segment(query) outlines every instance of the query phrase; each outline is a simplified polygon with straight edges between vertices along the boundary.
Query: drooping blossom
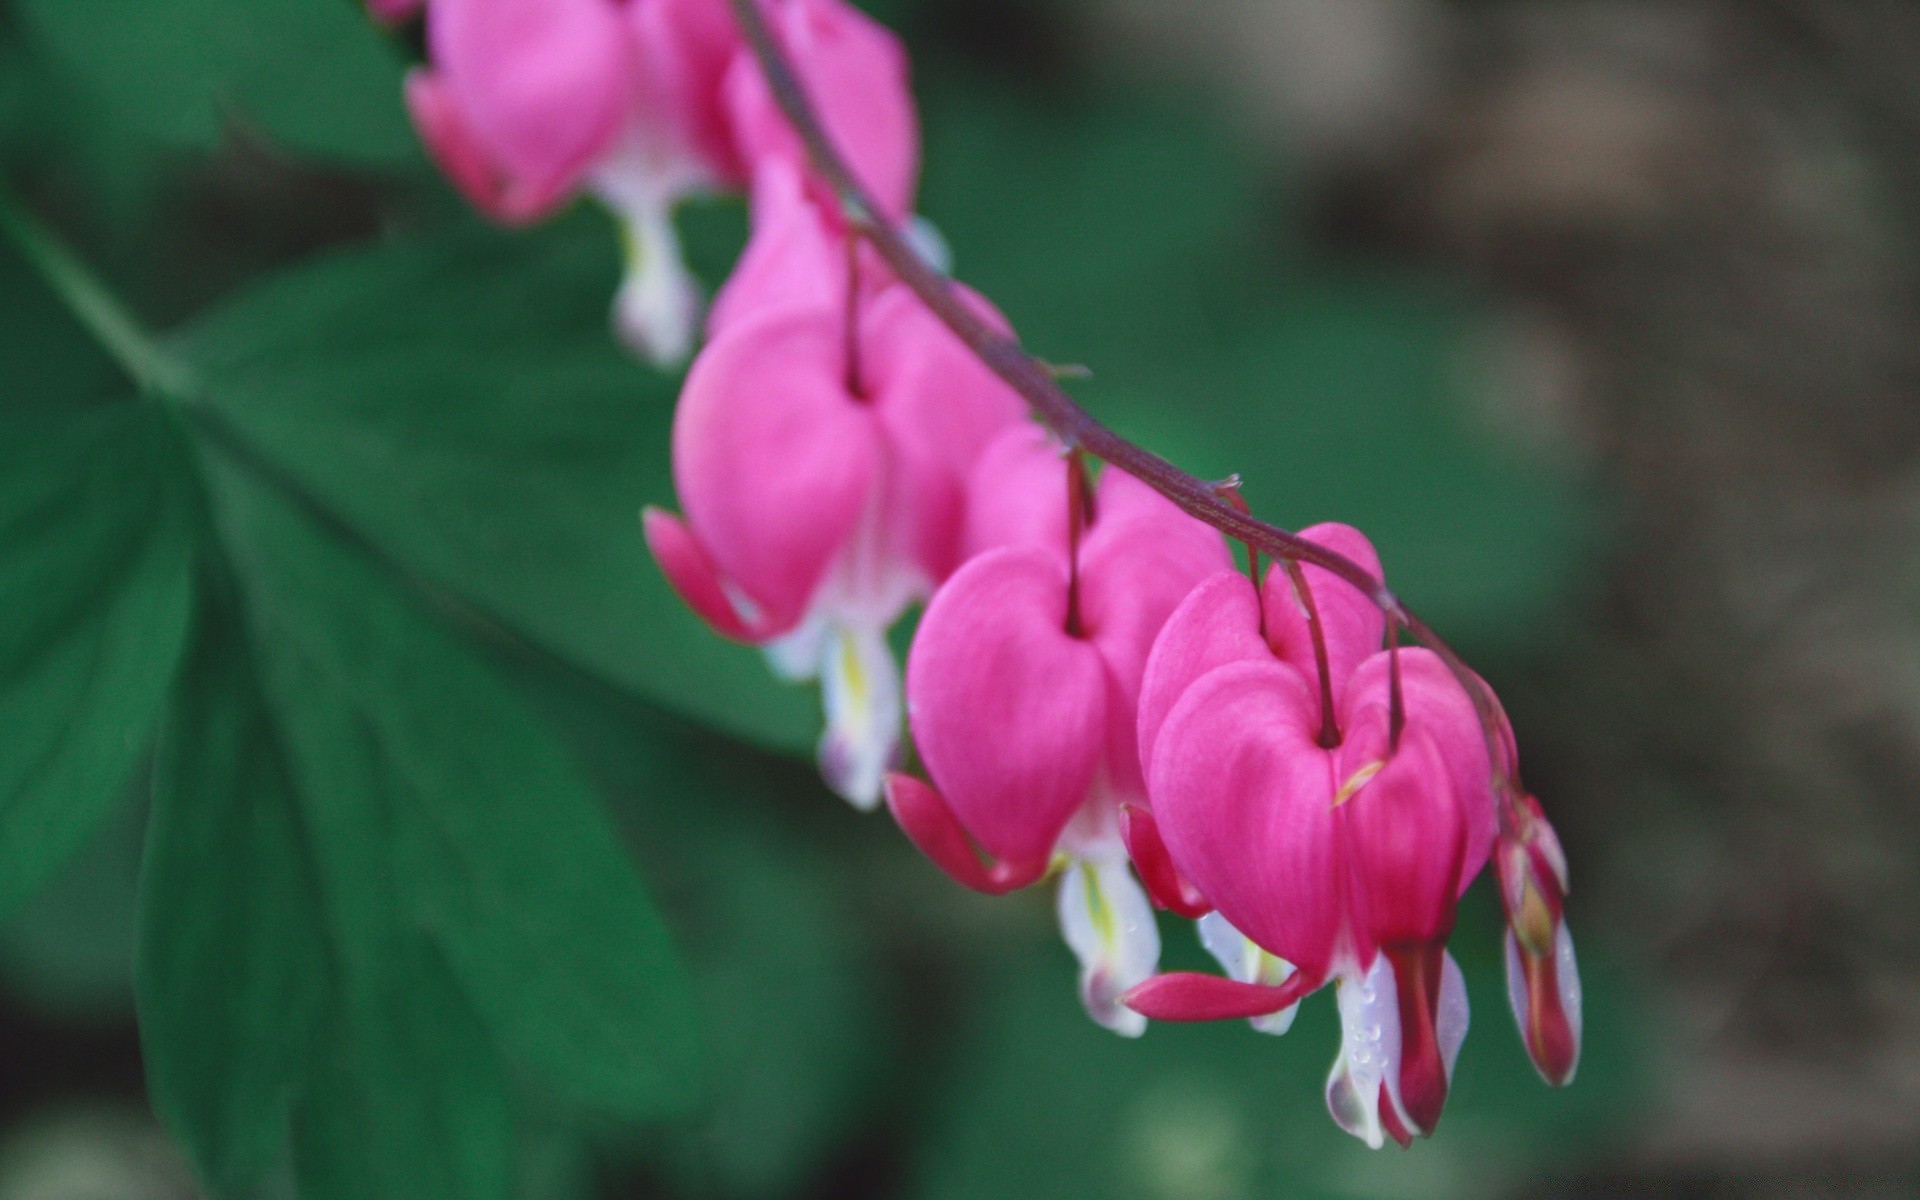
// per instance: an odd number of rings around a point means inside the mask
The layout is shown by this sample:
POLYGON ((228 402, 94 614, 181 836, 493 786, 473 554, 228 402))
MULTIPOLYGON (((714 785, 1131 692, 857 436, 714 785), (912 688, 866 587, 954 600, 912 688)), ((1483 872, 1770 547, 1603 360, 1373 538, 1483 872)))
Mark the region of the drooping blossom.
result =
MULTIPOLYGON (((699 290, 683 263, 672 216, 678 202, 703 189, 744 187, 762 160, 798 161, 790 147, 792 136, 769 96, 744 96, 738 76, 753 66, 725 0, 434 0, 428 15, 429 64, 407 79, 407 104, 429 153, 476 207, 496 220, 515 225, 543 218, 576 194, 592 194, 619 219, 627 270, 615 302, 615 326, 635 350, 661 365, 682 361, 691 350, 700 312, 699 290)), ((889 32, 840 0, 778 0, 770 15, 808 51, 798 62, 803 82, 828 114, 829 127, 865 161, 883 164, 903 205, 909 205, 918 149, 901 50, 889 32)))
MULTIPOLYGON (((909 604, 926 598, 960 561, 965 479, 988 441, 1023 416, 1023 403, 902 285, 886 282, 870 292, 848 278, 849 259, 821 248, 845 236, 826 229, 815 205, 795 192, 792 219, 813 224, 813 232, 765 227, 754 236, 787 238, 798 249, 740 274, 720 299, 725 318, 688 373, 673 432, 674 476, 686 520, 652 509, 644 516, 648 544, 673 587, 695 611, 728 637, 765 647, 776 672, 793 679, 820 679, 827 720, 818 755, 824 776, 837 791, 863 809, 878 805, 883 774, 899 754, 904 723, 899 674, 885 635, 909 604)), ((997 323, 999 316, 976 298, 980 311, 997 323)))
POLYGON ((1582 1026, 1582 998, 1573 941, 1563 918, 1568 871, 1559 840, 1534 797, 1522 795, 1512 829, 1504 830, 1495 852, 1496 869, 1508 922, 1505 953, 1509 998, 1529 1056, 1545 1081, 1558 1087, 1571 1083, 1579 1061, 1582 1026))
MULTIPOLYGON (((1498 819, 1487 742, 1471 702, 1437 657, 1424 650, 1382 651, 1384 620, 1367 598, 1315 567, 1294 576, 1276 564, 1257 597, 1247 578, 1225 573, 1203 583, 1168 621, 1147 668, 1140 707, 1140 737, 1151 797, 1150 839, 1218 912, 1202 933, 1234 978, 1167 974, 1135 990, 1128 1001, 1146 1014, 1174 1019, 1269 1017, 1281 1029, 1298 999, 1329 982, 1336 986, 1344 1038, 1326 1089, 1329 1108, 1340 1125, 1373 1145, 1430 1133, 1440 1115, 1467 1022, 1465 984, 1445 948, 1459 895, 1487 861, 1498 819)), ((1344 526, 1320 526, 1303 534, 1377 572, 1378 559, 1364 537, 1344 526)))
POLYGON ((1064 866, 1057 899, 1063 934, 1081 962, 1081 995, 1093 1019, 1126 1035, 1140 1034, 1146 1021, 1119 1003, 1120 994, 1156 970, 1160 945, 1151 907, 1129 871, 1119 821, 1122 804, 1146 802, 1135 738, 1135 713, 1146 657, 1163 622, 1198 581, 1232 564, 1222 538, 1134 478, 1109 468, 1091 497, 1073 494, 1077 468, 1037 426, 1005 432, 984 454, 971 479, 967 546, 976 552, 937 593, 922 620, 909 657, 907 691, 912 730, 933 786, 900 774, 889 778, 887 798, 904 829, 935 862, 964 884, 994 893, 1035 882, 1056 862, 1064 866), (984 864, 968 843, 969 836, 988 857, 984 864))

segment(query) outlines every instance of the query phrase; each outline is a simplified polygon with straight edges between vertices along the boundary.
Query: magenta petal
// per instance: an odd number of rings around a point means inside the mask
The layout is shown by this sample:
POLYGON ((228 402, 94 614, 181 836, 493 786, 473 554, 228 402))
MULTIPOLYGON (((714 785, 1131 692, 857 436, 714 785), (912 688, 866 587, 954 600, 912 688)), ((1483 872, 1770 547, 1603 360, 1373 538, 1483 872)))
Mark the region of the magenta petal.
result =
POLYGON ((1133 708, 1139 694, 1149 654, 1170 617, 1205 580, 1233 569, 1233 558, 1218 532, 1190 517, 1156 495, 1154 507, 1130 513, 1105 507, 1112 490, 1103 486, 1096 521, 1080 545, 1080 612, 1087 634, 1099 647, 1133 708))
POLYGON ((434 0, 428 20, 429 56, 472 138, 499 171, 504 207, 523 218, 531 218, 575 186, 594 160, 606 152, 627 114, 635 63, 619 7, 608 0, 434 0))
POLYGON ((690 368, 672 430, 674 475, 687 517, 722 575, 736 583, 762 614, 762 626, 769 635, 785 632, 799 621, 824 575, 847 544, 869 498, 880 469, 880 438, 867 409, 845 391, 841 366, 843 350, 833 314, 790 309, 743 322, 709 344, 690 368))
POLYGON ((1174 861, 1229 923, 1266 951, 1290 962, 1307 975, 1324 979, 1340 941, 1345 912, 1332 761, 1313 739, 1318 720, 1316 699, 1298 672, 1286 664, 1269 660, 1235 663, 1215 669, 1186 690, 1165 721, 1154 750, 1149 785, 1153 814, 1174 861))
MULTIPOLYGON (((1402 692, 1408 728, 1419 727, 1430 737, 1447 769, 1468 830, 1462 863, 1460 890, 1464 890, 1489 859, 1498 827, 1496 800, 1485 734, 1470 697, 1439 658, 1423 648, 1406 648, 1398 651, 1402 692)), ((1341 723, 1349 743, 1368 741, 1384 745, 1390 715, 1391 656, 1383 651, 1369 658, 1354 672, 1341 702, 1341 723)))
POLYGON ((1066 451, 1040 426, 1024 422, 1008 427, 983 448, 966 480, 967 506, 962 544, 963 559, 996 548, 1016 546, 1043 548, 1064 558, 1069 546, 1069 520, 1066 451))
MULTIPOLYGON (((843 0, 789 0, 767 8, 771 26, 796 68, 803 87, 833 141, 888 218, 898 221, 910 212, 919 169, 918 124, 908 80, 908 59, 896 36, 843 0)), ((806 156, 798 138, 774 102, 758 64, 745 53, 736 59, 725 84, 727 105, 742 154, 749 163, 775 156, 804 164, 806 156)), ((822 188, 822 200, 831 204, 834 198, 822 188)))
MULTIPOLYGON (((862 372, 866 390, 899 464, 896 513, 912 536, 918 560, 930 578, 943 579, 960 564, 968 478, 991 440, 1009 428, 1024 427, 1024 401, 975 357, 906 287, 894 284, 866 303, 862 323, 862 372)), ((981 300, 977 305, 995 325, 1004 325, 981 300)))
POLYGON ((846 302, 846 230, 830 222, 806 191, 797 165, 778 159, 761 164, 754 173, 752 192, 752 228, 748 243, 730 276, 718 292, 708 313, 708 335, 716 336, 743 318, 788 306, 838 309, 846 302))
POLYGON ((1278 1012, 1297 1002, 1318 985, 1299 971, 1277 986, 1249 983, 1197 972, 1172 972, 1158 975, 1133 988, 1121 997, 1121 1003, 1151 1019, 1182 1022, 1253 1018, 1278 1012))
POLYGON ((1159 835, 1157 827, 1149 810, 1127 803, 1120 808, 1121 833, 1137 873, 1150 898, 1156 906, 1188 919, 1197 919, 1212 911, 1212 905, 1179 872, 1159 835))
POLYGON ((1245 577, 1231 571, 1221 571, 1199 583, 1175 609, 1157 635, 1143 671, 1136 726, 1138 752, 1146 779, 1151 780, 1155 743, 1168 714, 1190 685, 1216 668, 1236 661, 1273 661, 1259 633, 1259 613, 1252 586, 1245 577))
MULTIPOLYGON (((1358 665, 1382 648, 1386 620, 1376 605, 1352 585, 1313 565, 1301 568, 1321 620, 1336 703, 1358 665)), ((1317 665, 1304 605, 1283 565, 1274 564, 1264 586, 1268 639, 1278 653, 1311 680, 1317 678, 1317 665)), ((1368 538, 1350 526, 1328 523, 1301 530, 1301 537, 1348 557, 1378 577, 1381 563, 1368 538)))
POLYGON ((1468 829, 1447 766, 1431 736, 1421 726, 1408 726, 1396 751, 1388 753, 1384 740, 1371 744, 1351 739, 1336 756, 1341 779, 1368 778, 1341 806, 1347 822, 1356 933, 1365 935, 1355 949, 1365 960, 1373 946, 1440 942, 1452 931, 1468 829))
POLYGON ((985 554, 962 567, 936 594, 917 630, 907 668, 908 707, 915 740, 933 779, 962 824, 990 855, 1024 863, 1050 854, 1064 826, 1087 797, 1099 759, 1105 720, 1105 680, 1098 655, 1088 644, 1065 633, 1066 575, 1063 562, 1036 549, 1008 549, 985 554))
POLYGON ((666 511, 648 505, 642 512, 643 533, 650 551, 673 589, 687 605, 723 636, 739 641, 754 643, 764 640, 764 635, 746 620, 727 596, 725 587, 710 558, 684 523, 666 511))
POLYGON ((504 224, 525 220, 508 211, 498 171, 467 126, 441 76, 429 68, 416 68, 407 75, 404 86, 405 105, 427 154, 473 206, 487 216, 504 224))
POLYGON ((734 142, 723 95, 724 77, 744 46, 727 0, 626 0, 625 13, 650 86, 641 101, 654 111, 648 115, 672 124, 675 137, 705 165, 719 181, 733 186, 745 182, 748 173, 734 142))
POLYGON ((957 882, 979 892, 998 895, 1032 884, 1045 873, 1050 858, 1046 855, 1025 863, 998 862, 989 867, 980 860, 965 832, 942 797, 929 786, 910 776, 893 772, 885 780, 885 799, 898 824, 919 850, 957 882))

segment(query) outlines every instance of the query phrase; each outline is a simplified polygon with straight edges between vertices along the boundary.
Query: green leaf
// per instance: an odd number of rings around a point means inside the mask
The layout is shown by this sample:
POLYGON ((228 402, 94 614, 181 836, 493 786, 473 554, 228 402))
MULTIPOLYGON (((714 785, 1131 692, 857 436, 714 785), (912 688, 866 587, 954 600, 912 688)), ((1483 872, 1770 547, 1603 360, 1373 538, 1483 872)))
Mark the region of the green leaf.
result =
MULTIPOLYGON (((350 932, 385 921, 389 893, 430 933, 454 976, 514 1067, 573 1101, 632 1118, 684 1108, 699 1085, 693 1002, 664 927, 598 803, 565 750, 487 666, 367 558, 238 467, 225 463, 211 476, 221 525, 239 568, 275 712, 287 731, 296 778, 320 843, 322 885, 330 890, 338 925, 350 932), (385 848, 386 887, 371 864, 356 879, 333 882, 328 873, 362 842, 385 848)), ((343 944, 373 944, 355 932, 343 944)))
POLYGON ((165 415, 152 406, 121 404, 93 410, 25 407, 0 414, 0 584, 0 770, 0 912, 10 909, 39 886, 91 836, 119 796, 144 752, 182 649, 190 601, 191 531, 175 481, 180 467, 165 415))
POLYGON ((248 1195, 278 1163, 326 985, 327 949, 310 852, 279 731, 266 705, 236 613, 209 602, 202 610, 199 628, 156 754, 153 806, 141 882, 141 928, 136 984, 149 1097, 217 1196, 248 1195))
POLYGON ((394 931, 381 953, 387 967, 361 991, 334 1012, 314 1053, 308 1087, 296 1111, 294 1169, 302 1200, 375 1200, 438 1196, 456 1200, 508 1200, 513 1194, 515 1140, 506 1078, 482 1026, 427 938, 394 931))
POLYGON ((207 148, 217 143, 229 121, 254 126, 296 150, 351 160, 388 160, 413 154, 417 146, 403 111, 400 94, 403 63, 356 4, 343 0, 19 0, 29 31, 109 110, 137 124, 153 139, 176 147, 207 148))
MULTIPOLYGON (((669 1129, 663 1158, 691 1191, 716 1184, 735 1196, 787 1195, 797 1191, 850 1136, 896 1045, 895 1031, 878 999, 877 949, 837 891, 847 869, 822 852, 819 840, 779 819, 818 791, 809 765, 751 752, 614 695, 599 698, 552 671, 523 673, 537 696, 560 717, 618 811, 675 927, 695 931, 685 950, 713 1071, 707 1102, 692 1120, 669 1129)), ((890 832, 862 822, 873 837, 854 853, 863 866, 876 848, 900 850, 890 832)), ((836 808, 807 806, 829 820, 844 816, 836 808)))
POLYGON ((214 403, 225 419, 378 549, 521 635, 672 710, 761 744, 798 752, 809 751, 820 720, 809 690, 774 683, 757 653, 717 639, 670 593, 639 538, 638 513, 646 503, 671 504, 669 434, 676 382, 633 363, 607 334, 607 307, 616 285, 617 255, 605 222, 581 218, 547 229, 509 235, 477 230, 434 243, 386 247, 302 269, 251 294, 195 328, 176 348, 210 381, 214 403))

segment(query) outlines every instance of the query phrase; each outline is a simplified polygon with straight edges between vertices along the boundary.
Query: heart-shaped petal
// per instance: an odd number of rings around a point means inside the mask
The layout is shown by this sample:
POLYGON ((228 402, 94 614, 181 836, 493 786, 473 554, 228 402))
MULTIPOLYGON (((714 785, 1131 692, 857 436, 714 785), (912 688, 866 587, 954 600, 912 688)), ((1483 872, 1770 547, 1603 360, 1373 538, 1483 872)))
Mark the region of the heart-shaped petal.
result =
POLYGON ((500 210, 517 219, 530 219, 562 197, 613 141, 628 113, 636 63, 618 5, 606 0, 435 0, 426 26, 431 65, 473 145, 483 152, 499 177, 500 210))
MULTIPOLYGON (((1385 619, 1376 605, 1349 583, 1316 566, 1305 565, 1300 569, 1323 630, 1335 703, 1344 695, 1349 679, 1359 664, 1380 650, 1385 631, 1385 619)), ((1294 665, 1307 678, 1316 680, 1318 667, 1308 622, 1306 601, 1283 564, 1272 565, 1263 588, 1267 636, 1276 653, 1294 665)), ((1382 569, 1376 552, 1367 537, 1350 526, 1328 523, 1303 529, 1299 536, 1353 560, 1378 578, 1382 569)))
POLYGON ((1290 665, 1269 660, 1233 663, 1210 672, 1188 688, 1166 719, 1154 751, 1149 785, 1155 819, 1177 866, 1230 923, 1267 951, 1285 959, 1313 978, 1325 978, 1340 944, 1345 906, 1339 862, 1341 850, 1331 756, 1316 744, 1317 704, 1305 681, 1290 665))
POLYGON ((1137 745, 1145 777, 1151 782, 1156 743, 1167 717, 1186 690, 1207 673, 1232 662, 1274 660, 1260 634, 1259 605, 1249 579, 1233 571, 1221 571, 1200 582, 1174 610, 1157 635, 1143 671, 1136 725, 1137 745))
POLYGON ((1035 548, 1008 548, 977 557, 959 570, 936 594, 918 628, 909 658, 907 685, 910 720, 916 743, 933 779, 960 822, 990 855, 1022 863, 1049 854, 1068 821, 1087 798, 1102 752, 1106 701, 1104 668, 1092 645, 1066 632, 1067 577, 1063 561, 1035 548))
POLYGON ((845 548, 873 494, 883 449, 869 410, 846 391, 842 367, 843 348, 832 316, 798 308, 764 314, 734 327, 708 345, 690 368, 673 429, 674 476, 689 522, 722 574, 737 584, 761 614, 761 632, 770 637, 795 627, 834 559, 845 548))

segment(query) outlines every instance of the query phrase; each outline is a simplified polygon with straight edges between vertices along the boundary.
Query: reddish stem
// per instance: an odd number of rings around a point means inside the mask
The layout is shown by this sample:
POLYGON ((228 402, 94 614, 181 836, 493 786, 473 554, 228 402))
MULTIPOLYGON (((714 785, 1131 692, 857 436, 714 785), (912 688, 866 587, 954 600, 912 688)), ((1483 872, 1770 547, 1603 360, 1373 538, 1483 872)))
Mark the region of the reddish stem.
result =
POLYGON ((860 347, 860 273, 858 240, 850 231, 845 240, 847 276, 845 307, 844 351, 846 387, 850 395, 861 399, 865 398, 860 347))
POLYGON ((1321 747, 1330 750, 1338 747, 1342 740, 1336 717, 1329 656, 1322 623, 1313 594, 1301 565, 1296 560, 1286 560, 1285 565, 1294 588, 1301 600, 1306 616, 1317 669, 1322 712, 1322 725, 1318 740, 1321 747))
POLYGON ((1196 519, 1276 559, 1289 559, 1319 567, 1354 587, 1415 640, 1438 656, 1470 697, 1482 725, 1495 775, 1503 829, 1511 830, 1518 818, 1511 810, 1519 791, 1505 770, 1499 701, 1457 653, 1371 572, 1345 556, 1238 511, 1215 493, 1212 485, 1113 433, 1080 407, 1060 388, 1047 364, 1025 352, 1017 340, 988 325, 962 301, 947 278, 929 266, 885 218, 830 139, 783 49, 754 0, 729 0, 743 34, 765 76, 772 96, 803 142, 813 171, 834 190, 849 226, 868 240, 897 276, 986 365, 1027 400, 1034 413, 1069 447, 1083 450, 1140 479, 1196 519))
POLYGON ((1078 553, 1084 530, 1093 520, 1092 497, 1084 453, 1075 447, 1066 453, 1069 548, 1069 569, 1067 631, 1070 636, 1081 637, 1084 631, 1078 607, 1079 590, 1078 553))
POLYGON ((1397 752, 1405 722, 1405 709, 1399 655, 1399 625, 1390 620, 1388 624, 1388 642, 1390 689, 1389 726, 1389 756, 1397 752))

